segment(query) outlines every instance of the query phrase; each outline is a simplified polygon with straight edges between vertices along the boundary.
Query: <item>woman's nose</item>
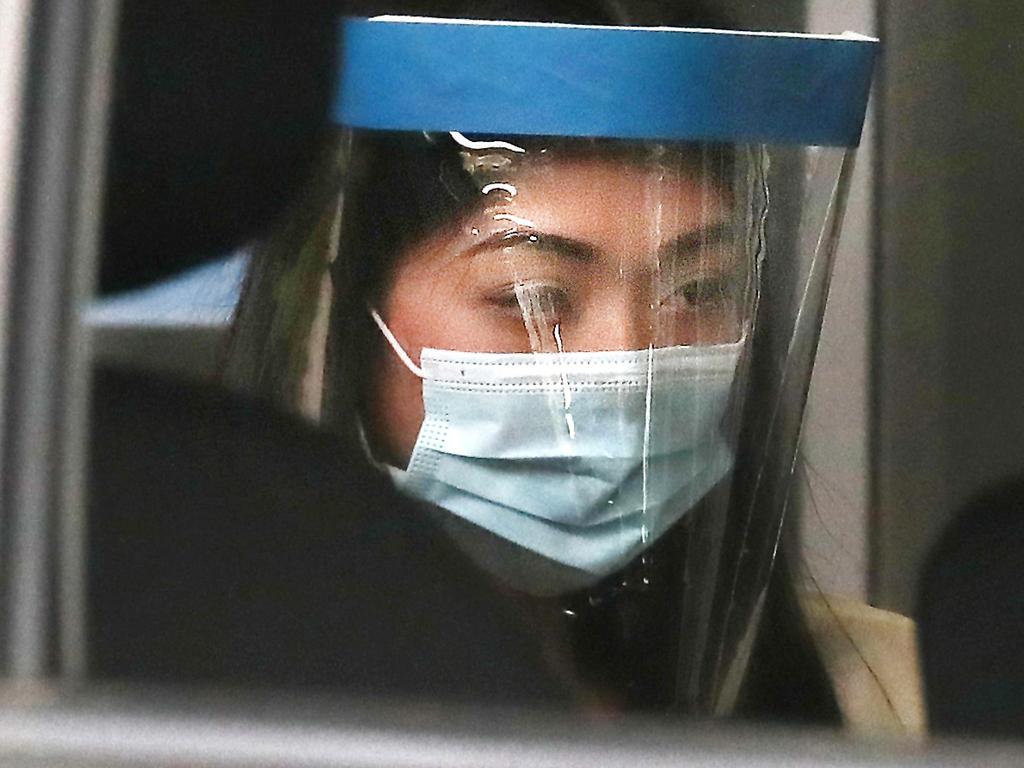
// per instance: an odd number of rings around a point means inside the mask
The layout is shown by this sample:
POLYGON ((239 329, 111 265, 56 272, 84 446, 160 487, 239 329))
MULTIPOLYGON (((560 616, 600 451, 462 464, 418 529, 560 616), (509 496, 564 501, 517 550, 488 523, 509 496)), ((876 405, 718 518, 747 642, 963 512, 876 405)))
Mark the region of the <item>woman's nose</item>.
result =
POLYGON ((637 291, 624 289, 593 303, 583 317, 577 342, 580 349, 591 350, 628 350, 643 349, 655 342, 656 317, 649 298, 637 291))

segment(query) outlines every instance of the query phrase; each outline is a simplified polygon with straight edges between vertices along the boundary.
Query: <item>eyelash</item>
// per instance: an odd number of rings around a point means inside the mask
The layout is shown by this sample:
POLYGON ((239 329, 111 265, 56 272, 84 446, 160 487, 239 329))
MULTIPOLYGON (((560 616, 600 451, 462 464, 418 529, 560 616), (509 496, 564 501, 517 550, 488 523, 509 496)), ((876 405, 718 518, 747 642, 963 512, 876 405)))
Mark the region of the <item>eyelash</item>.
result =
POLYGON ((569 291, 558 286, 528 283, 524 284, 507 286, 489 299, 491 303, 501 308, 514 311, 519 315, 521 308, 519 297, 521 292, 536 296, 544 311, 563 310, 569 305, 569 291))
MULTIPOLYGON (((727 274, 690 280, 682 284, 663 298, 660 303, 664 304, 678 297, 683 298, 689 306, 698 306, 735 297, 736 278, 727 274)), ((519 286, 513 285, 504 288, 489 299, 490 303, 508 309, 520 310, 520 291, 534 295, 545 309, 550 309, 567 306, 569 302, 569 291, 561 287, 548 285, 527 284, 519 286)))
POLYGON ((677 298, 682 298, 686 303, 688 307, 699 307, 714 303, 718 304, 735 297, 736 289, 736 278, 731 275, 716 275, 687 281, 677 287, 662 299, 661 303, 665 304, 677 298))

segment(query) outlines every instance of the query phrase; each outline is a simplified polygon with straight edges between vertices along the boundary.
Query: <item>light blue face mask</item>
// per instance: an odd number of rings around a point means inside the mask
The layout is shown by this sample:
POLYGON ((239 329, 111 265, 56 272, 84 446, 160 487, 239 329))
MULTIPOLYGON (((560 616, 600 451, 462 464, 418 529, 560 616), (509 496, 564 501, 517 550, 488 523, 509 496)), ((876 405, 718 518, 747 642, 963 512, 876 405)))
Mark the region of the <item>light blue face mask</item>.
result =
POLYGON ((373 317, 401 361, 423 381, 424 419, 407 469, 387 468, 397 486, 407 494, 432 503, 512 543, 598 579, 617 570, 649 546, 723 478, 732 466, 732 453, 721 431, 742 344, 682 346, 636 351, 495 354, 422 349, 420 367, 413 362, 375 311, 373 317))

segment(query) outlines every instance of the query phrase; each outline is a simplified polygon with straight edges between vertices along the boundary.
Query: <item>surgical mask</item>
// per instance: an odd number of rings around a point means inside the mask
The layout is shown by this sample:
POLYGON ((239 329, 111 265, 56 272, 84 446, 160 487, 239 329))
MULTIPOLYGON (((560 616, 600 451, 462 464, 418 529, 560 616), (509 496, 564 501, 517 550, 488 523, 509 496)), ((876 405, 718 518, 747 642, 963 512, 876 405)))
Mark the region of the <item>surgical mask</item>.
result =
POLYGON ((407 468, 387 467, 397 487, 527 550, 586 574, 593 582, 621 568, 657 539, 720 482, 732 466, 732 453, 721 431, 742 344, 673 347, 627 351, 552 353, 485 353, 424 349, 417 367, 377 313, 370 313, 401 362, 423 381, 424 419, 407 468))

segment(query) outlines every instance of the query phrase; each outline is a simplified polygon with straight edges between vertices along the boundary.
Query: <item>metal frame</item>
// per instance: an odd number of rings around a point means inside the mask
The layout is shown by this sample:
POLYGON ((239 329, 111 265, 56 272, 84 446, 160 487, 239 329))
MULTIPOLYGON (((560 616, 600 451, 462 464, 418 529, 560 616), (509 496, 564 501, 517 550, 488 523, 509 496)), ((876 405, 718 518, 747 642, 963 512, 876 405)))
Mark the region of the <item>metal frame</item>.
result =
POLYGON ((856 742, 825 733, 729 727, 725 724, 694 724, 626 718, 605 722, 536 712, 532 714, 329 700, 248 697, 245 709, 195 692, 142 691, 92 696, 53 706, 0 708, 0 760, 4 765, 131 766, 348 766, 363 768, 446 768, 526 766, 533 768, 616 768, 692 766, 696 768, 802 768, 821 767, 850 768, 986 766, 1020 766, 1024 753, 1019 746, 942 743, 926 749, 910 744, 856 742))
MULTIPOLYGON (((4 364, 8 348, 8 318, 11 302, 11 273, 15 262, 19 181, 25 129, 24 122, 32 0, 0 0, 0 103, 4 107, 0 111, 0 437, 5 430, 6 407, 2 393, 6 391, 8 373, 4 364)), ((4 587, 10 578, 7 562, 12 548, 8 541, 11 527, 0 505, 0 587, 4 587)), ((0 659, 5 659, 9 641, 6 630, 9 602, 6 588, 0 591, 0 659)), ((0 438, 0 474, 5 466, 4 441, 0 438)), ((0 661, 0 671, 6 667, 5 661, 0 661)))
POLYGON ((89 357, 78 314, 92 287, 99 228, 105 140, 117 13, 117 0, 55 0, 28 4, 27 65, 21 106, 17 188, 13 202, 11 259, 4 265, 10 280, 1 323, 7 335, 3 369, 3 430, 0 436, 3 531, 0 548, 4 587, 0 623, 7 676, 18 683, 40 681, 56 671, 69 678, 84 675, 83 512, 89 357))

